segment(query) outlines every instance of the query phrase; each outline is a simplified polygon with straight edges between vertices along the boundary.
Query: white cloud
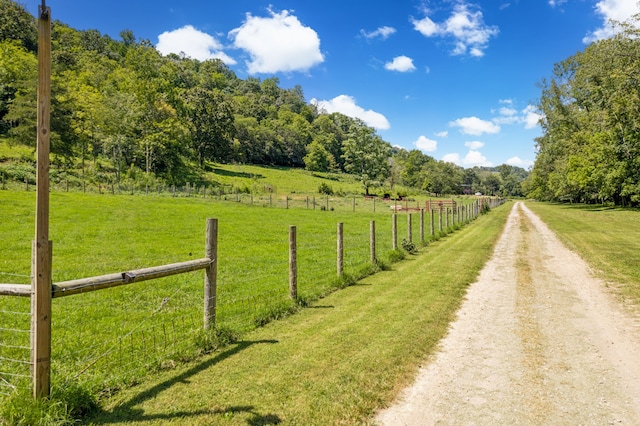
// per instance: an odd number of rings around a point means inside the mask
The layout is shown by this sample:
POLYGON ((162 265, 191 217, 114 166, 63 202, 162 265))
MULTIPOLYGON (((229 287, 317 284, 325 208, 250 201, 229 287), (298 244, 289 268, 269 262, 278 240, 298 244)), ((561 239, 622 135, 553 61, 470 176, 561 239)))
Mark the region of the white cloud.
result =
POLYGON ((496 36, 499 32, 498 27, 486 25, 481 10, 475 10, 475 5, 459 3, 454 6, 453 11, 447 20, 441 23, 437 23, 430 19, 428 16, 420 20, 411 19, 415 29, 426 37, 440 36, 447 38, 453 38, 454 42, 453 55, 461 55, 468 54, 475 57, 480 57, 484 55, 484 50, 487 48, 490 38, 496 36))
POLYGON ((416 68, 413 63, 412 59, 406 56, 402 55, 394 58, 392 62, 387 62, 385 65, 385 69, 393 71, 404 72, 410 72, 415 70, 416 68))
POLYGON ((513 102, 501 100, 500 103, 509 105, 505 107, 501 107, 497 110, 492 110, 493 114, 497 112, 498 116, 492 119, 493 123, 500 125, 517 124, 524 124, 525 129, 531 129, 537 126, 539 120, 542 116, 536 112, 536 107, 532 105, 528 105, 527 107, 520 111, 512 106, 513 102))
POLYGON ((533 161, 529 160, 523 160, 516 156, 516 157, 509 158, 505 163, 509 165, 514 166, 525 168, 528 168, 534 165, 533 161))
POLYGON ((328 101, 324 100, 320 101, 313 98, 310 102, 313 104, 317 105, 318 110, 328 113, 339 112, 345 115, 363 120, 367 125, 380 130, 385 130, 390 128, 390 125, 385 116, 372 110, 367 110, 357 105, 355 100, 353 97, 346 95, 340 95, 328 101))
POLYGON ((549 0, 549 2, 548 2, 551 7, 561 6, 563 4, 567 2, 567 0, 549 0))
POLYGON ((435 134, 435 135, 439 137, 446 138, 448 135, 448 131, 442 131, 435 134))
POLYGON ((396 32, 395 28, 387 26, 383 26, 371 32, 366 32, 365 30, 361 30, 361 35, 367 39, 371 39, 379 37, 385 40, 396 32))
POLYGON ((617 31, 614 29, 609 21, 612 20, 619 22, 624 22, 639 12, 637 0, 600 0, 595 7, 596 13, 602 17, 602 26, 594 31, 588 34, 583 38, 583 42, 587 44, 598 40, 613 37, 617 31))
POLYGON ((501 129, 499 126, 489 121, 482 120, 476 117, 466 117, 455 120, 448 124, 452 127, 460 127, 462 133, 477 136, 487 133, 488 134, 492 134, 499 133, 501 129))
POLYGON ((467 147, 471 150, 477 150, 483 147, 484 145, 484 143, 479 141, 467 141, 469 142, 465 142, 465 146, 467 147))
POLYGON ((478 151, 474 149, 470 150, 462 161, 462 165, 470 167, 479 166, 491 167, 493 164, 487 160, 487 158, 478 151))
POLYGON ((247 14, 246 19, 242 26, 231 31, 229 35, 234 41, 234 46, 247 51, 251 58, 247 63, 249 74, 299 71, 306 72, 312 67, 324 61, 324 57, 320 50, 320 40, 316 32, 309 27, 303 26, 298 19, 285 10, 279 13, 269 10, 271 17, 257 17, 247 14))
POLYGON ((459 166, 461 165, 460 157, 459 154, 455 153, 450 153, 443 156, 441 161, 445 162, 452 163, 459 166))
POLYGON ((424 136, 420 136, 417 141, 414 142, 414 145, 419 149, 424 152, 433 152, 437 150, 437 141, 428 138, 424 136))
POLYGON ((217 58, 229 65, 233 65, 237 62, 227 55, 222 51, 223 47, 214 37, 206 33, 200 31, 189 24, 183 27, 172 31, 164 32, 158 36, 158 42, 156 48, 162 55, 167 55, 171 53, 179 54, 183 53, 188 57, 202 61, 217 58))
POLYGON ((539 125, 539 120, 543 117, 535 111, 535 106, 529 105, 522 111, 523 115, 523 119, 525 124, 525 128, 530 129, 534 128, 539 125))

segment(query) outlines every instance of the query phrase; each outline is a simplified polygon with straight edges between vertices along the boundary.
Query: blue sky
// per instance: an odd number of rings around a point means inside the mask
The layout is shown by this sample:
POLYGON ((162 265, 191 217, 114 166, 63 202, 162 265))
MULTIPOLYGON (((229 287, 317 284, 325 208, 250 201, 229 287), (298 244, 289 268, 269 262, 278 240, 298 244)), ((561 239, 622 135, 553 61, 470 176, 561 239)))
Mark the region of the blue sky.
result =
MULTIPOLYGON (((296 1, 292 0, 170 1, 125 1, 47 0, 53 17, 77 29, 95 29, 118 40, 121 29, 131 29, 137 38, 150 40, 162 54, 182 52, 195 59, 220 58, 240 77, 279 78, 281 87, 302 86, 306 100, 329 112, 337 111, 362 119, 376 130, 384 140, 407 149, 418 149, 439 160, 451 161, 464 167, 508 164, 529 168, 535 159, 535 138, 541 134, 535 107, 540 96, 539 81, 552 75, 553 65, 584 49, 590 41, 610 36, 609 19, 623 21, 639 11, 635 0, 492 0, 472 1, 450 0, 350 0, 296 1)), ((34 16, 41 1, 23 1, 34 16)))

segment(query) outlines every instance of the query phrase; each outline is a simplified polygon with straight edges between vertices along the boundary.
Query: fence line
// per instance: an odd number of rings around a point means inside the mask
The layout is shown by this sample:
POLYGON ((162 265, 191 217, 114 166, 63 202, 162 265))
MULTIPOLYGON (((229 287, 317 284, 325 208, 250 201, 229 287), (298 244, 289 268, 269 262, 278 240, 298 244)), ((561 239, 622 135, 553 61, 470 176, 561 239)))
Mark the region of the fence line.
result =
MULTIPOLYGON (((172 264, 56 283, 52 288, 52 294, 56 300, 54 318, 60 318, 59 311, 72 312, 77 298, 59 297, 78 294, 81 300, 94 290, 110 291, 113 306, 129 315, 129 300, 139 297, 137 290, 125 285, 150 280, 166 280, 177 274, 187 275, 172 293, 171 283, 162 295, 155 286, 151 287, 144 303, 147 314, 136 314, 131 327, 115 327, 111 337, 90 347, 86 346, 86 339, 68 337, 79 332, 74 326, 67 324, 65 329, 53 328, 54 342, 52 365, 54 374, 70 378, 95 373, 96 377, 112 370, 129 369, 136 372, 149 370, 140 367, 171 362, 172 355, 193 346, 192 341, 203 326, 196 313, 203 307, 202 286, 193 280, 194 271, 207 270, 208 282, 214 286, 204 292, 204 329, 216 325, 245 331, 268 320, 278 307, 286 307, 299 298, 313 298, 326 293, 336 275, 325 271, 327 277, 309 276, 310 265, 317 262, 317 255, 327 243, 319 244, 294 229, 289 252, 289 292, 286 288, 286 253, 281 254, 282 260, 275 259, 271 266, 276 275, 257 276, 248 270, 245 277, 233 277, 244 285, 229 287, 225 280, 232 280, 225 265, 218 275, 217 261, 217 221, 215 227, 215 241, 209 237, 213 228, 207 220, 207 245, 205 258, 172 264), (173 301, 178 291, 184 300, 180 306, 173 301), (68 347, 56 348, 62 341, 70 343, 68 347), (185 313, 175 316, 173 309, 182 309, 185 313), (124 306, 118 306, 119 300, 126 301, 124 306), (270 286, 261 284, 266 278, 270 286)), ((368 231, 363 225, 358 231, 339 223, 337 241, 337 272, 339 277, 345 269, 353 271, 358 265, 377 262, 379 255, 378 245, 397 249, 397 213, 393 213, 390 221, 393 242, 379 236, 389 234, 390 228, 377 226, 374 220, 370 222, 368 231)), ((10 394, 18 381, 29 377, 29 348, 30 330, 22 329, 0 328, 0 394, 10 394), (15 335, 11 341, 9 334, 15 335)), ((443 224, 442 213, 451 214, 453 226, 473 220, 480 211, 483 201, 476 201, 470 208, 447 212, 439 210, 441 228, 443 224)), ((424 242, 425 219, 429 218, 421 208, 419 218, 412 214, 407 215, 407 240, 412 242, 415 219, 420 221, 420 241, 424 242)), ((30 285, 0 284, 0 295, 23 296, 31 295, 30 285)), ((0 318, 24 317, 28 321, 30 314, 22 309, 2 304, 0 308, 0 318)), ((93 305, 87 305, 89 310, 105 306, 105 298, 96 295, 91 298, 93 305)), ((84 325, 90 330, 79 330, 94 337, 103 330, 93 330, 91 325, 84 325)), ((434 235, 435 211, 431 209, 430 234, 434 235)), ((27 297, 10 297, 1 300, 25 300, 27 297)), ((74 321, 81 321, 84 315, 80 313, 74 321)), ((495 207, 497 202, 485 201, 495 207)))

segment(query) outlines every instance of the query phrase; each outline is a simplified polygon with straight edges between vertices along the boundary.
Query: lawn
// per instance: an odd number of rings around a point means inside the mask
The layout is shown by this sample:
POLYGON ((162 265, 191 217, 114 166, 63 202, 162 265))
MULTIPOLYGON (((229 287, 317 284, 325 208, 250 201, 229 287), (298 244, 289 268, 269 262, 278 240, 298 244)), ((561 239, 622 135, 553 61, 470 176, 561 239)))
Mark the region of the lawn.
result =
POLYGON ((568 247, 580 254, 622 299, 636 306, 640 306, 640 241, 640 211, 633 209, 615 208, 610 206, 592 205, 560 204, 526 202, 527 206, 542 218, 545 223, 555 232, 568 247))

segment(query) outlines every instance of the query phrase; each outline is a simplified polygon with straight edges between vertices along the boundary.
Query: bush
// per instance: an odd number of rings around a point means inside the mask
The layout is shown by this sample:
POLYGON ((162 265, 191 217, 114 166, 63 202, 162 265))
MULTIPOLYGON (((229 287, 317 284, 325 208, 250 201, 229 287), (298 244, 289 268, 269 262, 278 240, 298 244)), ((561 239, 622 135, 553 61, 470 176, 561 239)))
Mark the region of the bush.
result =
POLYGON ((329 195, 333 195, 334 193, 333 188, 324 182, 319 185, 318 192, 321 194, 329 195))
POLYGON ((401 244, 403 248, 407 253, 412 254, 416 254, 419 252, 418 251, 415 244, 405 239, 403 239, 401 244))

